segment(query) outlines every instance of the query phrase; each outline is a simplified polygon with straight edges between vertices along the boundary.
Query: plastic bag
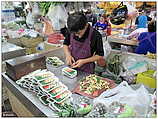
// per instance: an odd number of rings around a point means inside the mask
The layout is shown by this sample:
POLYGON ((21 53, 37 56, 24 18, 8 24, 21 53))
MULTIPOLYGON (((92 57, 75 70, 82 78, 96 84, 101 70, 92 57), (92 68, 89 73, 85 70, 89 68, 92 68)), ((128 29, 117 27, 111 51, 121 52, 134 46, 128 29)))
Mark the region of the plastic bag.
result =
MULTIPOLYGON (((129 56, 127 57, 126 58, 126 59, 123 63, 123 67, 128 71, 129 71, 133 74, 135 75, 136 74, 144 72, 148 70, 148 65, 147 60, 146 62, 143 58, 137 57, 129 56)), ((123 76, 125 76, 123 75, 127 73, 126 72, 122 75, 123 76)))
POLYGON ((128 3, 130 2, 124 2, 124 5, 126 5, 128 10, 128 19, 134 19, 137 15, 138 10, 133 6, 130 4, 128 3))
POLYGON ((33 13, 32 15, 31 11, 29 11, 27 16, 26 17, 26 22, 29 28, 33 28, 33 26, 35 22, 33 17, 33 13))
POLYGON ((119 102, 123 104, 126 104, 134 108, 137 117, 146 117, 150 103, 150 97, 148 92, 144 87, 142 84, 141 87, 139 89, 135 90, 134 90, 129 86, 127 82, 123 81, 122 83, 115 88, 110 90, 108 90, 102 93, 99 97, 94 99, 93 103, 95 104, 100 103, 102 103, 108 107, 114 102, 119 102))
POLYGON ((36 15, 40 15, 40 12, 39 7, 37 2, 36 1, 33 5, 32 12, 32 14, 36 16, 36 15))
POLYGON ((104 54, 104 58, 106 58, 110 53, 112 49, 107 39, 106 38, 105 36, 103 39, 103 41, 106 41, 104 42, 103 42, 104 54))
POLYGON ((38 50, 44 50, 45 49, 43 41, 42 43, 39 43, 36 48, 38 50))
POLYGON ((48 12, 47 16, 50 20, 51 18, 52 25, 55 30, 61 30, 59 29, 64 28, 67 22, 68 15, 66 11, 64 6, 63 5, 59 5, 55 6, 51 5, 48 12))

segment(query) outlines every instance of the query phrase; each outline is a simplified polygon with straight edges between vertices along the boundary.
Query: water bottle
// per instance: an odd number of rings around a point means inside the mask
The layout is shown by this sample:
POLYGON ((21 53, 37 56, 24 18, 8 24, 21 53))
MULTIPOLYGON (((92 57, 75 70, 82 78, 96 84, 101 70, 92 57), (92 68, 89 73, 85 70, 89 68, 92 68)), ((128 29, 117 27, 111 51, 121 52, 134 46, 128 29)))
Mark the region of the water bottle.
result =
POLYGON ((127 54, 128 50, 128 46, 122 45, 121 46, 121 50, 122 54, 127 54))

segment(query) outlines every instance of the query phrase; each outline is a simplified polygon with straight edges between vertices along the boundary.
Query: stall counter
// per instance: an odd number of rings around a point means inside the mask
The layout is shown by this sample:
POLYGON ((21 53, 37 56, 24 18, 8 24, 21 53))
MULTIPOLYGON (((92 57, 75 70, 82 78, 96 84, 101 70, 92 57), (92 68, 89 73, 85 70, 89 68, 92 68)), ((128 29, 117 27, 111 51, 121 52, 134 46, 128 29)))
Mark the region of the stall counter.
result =
MULTIPOLYGON (((11 102, 12 107, 14 112, 20 117, 57 117, 53 110, 51 110, 48 106, 44 106, 37 97, 36 95, 31 92, 30 92, 27 90, 22 88, 18 85, 9 77, 4 73, 2 75, 3 82, 6 84, 8 90, 9 98, 9 99, 11 102)), ((68 78, 65 76, 63 76, 61 70, 61 69, 66 66, 64 65, 58 68, 53 68, 52 66, 48 65, 47 64, 47 69, 54 73, 59 79, 62 82, 67 86, 68 86, 68 88, 71 92, 76 86, 78 81, 84 77, 88 75, 82 72, 78 72, 78 74, 76 78, 72 79, 68 78)), ((59 49, 49 54, 49 56, 56 55, 54 54, 59 55, 59 51, 63 53, 61 49, 59 49)), ((137 56, 140 57, 141 55, 134 54, 132 53, 128 53, 127 55, 137 56)), ((81 95, 75 94, 73 94, 72 97, 76 97, 72 99, 75 99, 81 95)), ((120 51, 118 51, 112 50, 113 54, 114 52, 116 53, 120 51)), ((149 59, 144 57, 146 60, 153 61, 149 59)), ((154 65, 157 62, 153 60, 154 65)), ((62 59, 63 61, 63 58, 61 58, 62 59)), ((60 55, 62 57, 61 54, 60 55)))
MULTIPOLYGON (((14 112, 20 117, 54 117, 58 116, 53 112, 55 111, 51 110, 48 106, 43 105, 34 93, 22 88, 18 85, 9 77, 4 73, 2 75, 4 83, 6 84, 8 92, 10 102, 14 112)), ((78 76, 72 79, 62 75, 61 69, 64 67, 65 67, 65 65, 58 68, 54 68, 48 65, 47 68, 49 70, 55 74, 59 79, 59 80, 67 86, 69 87, 67 88, 71 91, 77 86, 77 82, 85 76, 87 75, 89 75, 82 72, 78 72, 78 76)), ((80 96, 81 95, 74 94, 72 95, 76 97, 80 96)))

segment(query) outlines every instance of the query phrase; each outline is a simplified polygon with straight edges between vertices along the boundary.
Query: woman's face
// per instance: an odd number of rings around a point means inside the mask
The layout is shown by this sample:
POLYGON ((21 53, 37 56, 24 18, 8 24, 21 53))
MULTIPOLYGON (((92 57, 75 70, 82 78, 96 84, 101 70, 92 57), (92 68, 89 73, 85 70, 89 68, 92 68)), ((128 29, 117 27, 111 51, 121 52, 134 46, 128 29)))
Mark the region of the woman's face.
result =
POLYGON ((87 24, 84 29, 80 30, 74 34, 80 38, 83 36, 88 26, 87 24))

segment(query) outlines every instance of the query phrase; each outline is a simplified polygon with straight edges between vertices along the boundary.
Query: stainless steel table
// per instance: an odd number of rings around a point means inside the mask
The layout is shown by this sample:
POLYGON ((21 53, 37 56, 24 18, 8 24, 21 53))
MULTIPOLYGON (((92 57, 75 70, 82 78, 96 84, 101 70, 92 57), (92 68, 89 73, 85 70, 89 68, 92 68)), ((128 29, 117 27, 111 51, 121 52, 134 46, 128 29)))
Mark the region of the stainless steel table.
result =
MULTIPOLYGON (((2 42, 1 46, 2 60, 2 72, 5 72, 6 71, 5 67, 6 69, 6 63, 5 62, 6 60, 21 56, 24 56, 25 54, 25 48, 23 48, 19 46, 6 42, 2 42)), ((8 97, 6 94, 5 85, 6 84, 2 84, 2 101, 6 100, 8 97)))
MULTIPOLYGON (((18 110, 17 110, 15 106, 13 110, 14 112, 15 110, 15 114, 16 112, 18 116, 23 117, 31 117, 29 116, 38 117, 54 117, 58 116, 54 113, 54 111, 49 108, 49 107, 42 104, 38 98, 33 92, 29 92, 28 90, 24 89, 19 86, 10 78, 4 73, 2 74, 3 80, 3 82, 6 84, 8 91, 13 94, 9 94, 12 95, 14 95, 17 99, 25 108, 18 110), (25 113, 22 111, 27 110, 28 112, 29 113, 25 113)), ((61 70, 61 69, 66 66, 64 65, 58 68, 53 68, 53 67, 48 65, 47 68, 49 70, 55 74, 59 79, 62 82, 67 86, 68 86, 68 89, 72 91, 75 87, 76 86, 78 81, 88 74, 86 74, 82 72, 78 72, 78 76, 72 79, 71 79, 65 76, 63 76, 61 70)), ((74 100, 80 96, 81 95, 75 94, 72 95, 72 96, 74 100)), ((13 106, 16 104, 12 104, 13 103, 15 103, 15 101, 13 102, 11 101, 11 104, 13 106)), ((12 97, 8 97, 10 98, 10 100, 12 100, 12 97)), ((19 107, 20 109, 20 106, 19 107)))
POLYGON ((25 54, 25 48, 23 48, 19 46, 17 46, 13 44, 7 42, 3 42, 1 46, 3 47, 1 47, 2 51, 2 61, 9 59, 16 58, 14 57, 24 56, 25 54))

